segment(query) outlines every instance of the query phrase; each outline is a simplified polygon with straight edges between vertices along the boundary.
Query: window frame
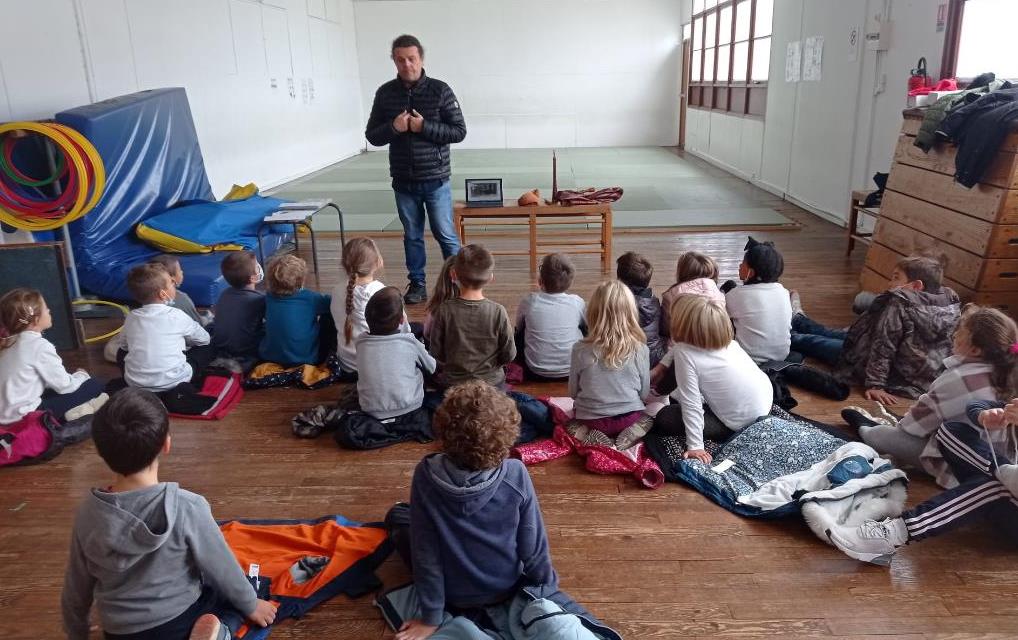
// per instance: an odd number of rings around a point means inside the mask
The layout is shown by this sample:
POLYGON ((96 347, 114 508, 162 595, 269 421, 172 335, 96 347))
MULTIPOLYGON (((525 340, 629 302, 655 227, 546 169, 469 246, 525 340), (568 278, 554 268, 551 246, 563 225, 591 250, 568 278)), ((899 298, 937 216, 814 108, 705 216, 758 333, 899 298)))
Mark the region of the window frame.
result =
POLYGON ((771 41, 772 32, 757 36, 757 0, 719 0, 714 7, 706 8, 690 17, 691 46, 690 68, 686 70, 688 84, 687 107, 737 114, 743 116, 761 118, 765 115, 768 80, 752 80, 754 55, 761 40, 771 41), (745 80, 731 80, 735 74, 735 46, 747 42, 745 80), (743 5, 750 10, 747 39, 736 41, 738 11, 743 5), (725 45, 718 44, 721 40, 721 12, 726 9, 731 10, 730 31, 725 45), (728 47, 728 65, 727 72, 718 68, 718 51, 720 47, 728 47), (713 36, 714 47, 706 48, 708 16, 712 14, 716 14, 712 21, 715 29, 713 36), (708 71, 705 63, 707 50, 713 50, 709 81, 704 79, 708 71), (698 59, 700 80, 694 80, 692 60, 698 59), (699 21, 700 34, 692 34, 699 21), (701 48, 697 51, 692 46, 698 42, 701 48), (717 78, 723 72, 724 79, 717 78))
MULTIPOLYGON (((961 89, 965 87, 975 78, 971 77, 958 78, 956 74, 960 50, 962 25, 964 17, 965 3, 969 0, 948 0, 948 12, 946 24, 944 46, 941 63, 940 78, 956 78, 961 89)), ((999 78, 1015 81, 1015 78, 999 78)))

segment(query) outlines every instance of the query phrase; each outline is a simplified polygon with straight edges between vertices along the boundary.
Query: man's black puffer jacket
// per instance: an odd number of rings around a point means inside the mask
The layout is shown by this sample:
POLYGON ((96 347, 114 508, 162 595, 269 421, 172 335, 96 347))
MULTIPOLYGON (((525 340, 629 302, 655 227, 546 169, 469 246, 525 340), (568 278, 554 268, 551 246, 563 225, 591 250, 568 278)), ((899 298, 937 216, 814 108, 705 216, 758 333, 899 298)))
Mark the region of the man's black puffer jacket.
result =
POLYGON ((390 176, 396 179, 416 182, 448 179, 451 173, 449 144, 461 142, 466 134, 465 121, 454 93, 446 83, 426 76, 422 70, 421 79, 408 89, 398 77, 382 85, 376 92, 366 130, 366 138, 373 146, 389 145, 390 176), (411 112, 415 110, 425 118, 421 133, 399 133, 393 128, 392 121, 405 110, 411 112))

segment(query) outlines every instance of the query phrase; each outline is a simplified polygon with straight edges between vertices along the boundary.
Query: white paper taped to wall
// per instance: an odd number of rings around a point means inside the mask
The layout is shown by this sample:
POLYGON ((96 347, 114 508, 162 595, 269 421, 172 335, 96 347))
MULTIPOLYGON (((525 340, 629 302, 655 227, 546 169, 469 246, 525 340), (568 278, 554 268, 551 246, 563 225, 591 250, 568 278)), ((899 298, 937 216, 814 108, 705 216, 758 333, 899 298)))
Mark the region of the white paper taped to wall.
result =
POLYGON ((798 82, 800 78, 801 50, 801 45, 800 41, 788 42, 786 50, 785 73, 785 82, 798 82))
POLYGON ((802 57, 802 77, 803 81, 812 82, 818 82, 822 80, 822 62, 824 42, 824 37, 820 36, 807 37, 802 57))

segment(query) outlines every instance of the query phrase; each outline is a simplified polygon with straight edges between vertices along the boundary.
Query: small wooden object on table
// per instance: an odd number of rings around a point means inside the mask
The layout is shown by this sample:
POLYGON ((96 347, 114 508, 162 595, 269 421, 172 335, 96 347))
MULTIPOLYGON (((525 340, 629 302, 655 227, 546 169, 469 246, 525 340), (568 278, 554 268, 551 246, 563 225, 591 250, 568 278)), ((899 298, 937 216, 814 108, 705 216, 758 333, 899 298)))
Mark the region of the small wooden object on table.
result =
POLYGON ((316 239, 315 232, 312 225, 313 216, 327 208, 333 208, 336 212, 339 220, 341 241, 341 251, 345 244, 345 233, 343 213, 339 207, 330 200, 320 200, 285 203, 279 209, 263 219, 257 231, 257 236, 260 261, 264 264, 265 259, 262 247, 262 237, 264 229, 275 225, 291 225, 293 232, 295 250, 299 250, 298 227, 304 227, 310 235, 312 246, 312 254, 315 273, 319 272, 316 239))
POLYGON ((537 255, 543 247, 559 252, 574 254, 600 254, 603 272, 609 272, 612 250, 612 210, 610 204, 598 204, 565 206, 557 204, 522 207, 508 201, 504 207, 468 207, 463 203, 457 203, 454 207, 454 223, 461 242, 467 245, 466 226, 494 226, 527 225, 529 236, 529 248, 525 250, 507 250, 493 251, 493 255, 529 255, 531 273, 537 273, 537 255), (538 238, 538 228, 543 225, 581 225, 578 235, 586 236, 582 239, 574 239, 572 234, 567 242, 553 238, 543 239, 538 238), (599 225, 599 229, 589 229, 589 225, 599 225))
POLYGON ((854 248, 856 240, 869 245, 873 234, 860 231, 858 228, 859 214, 869 216, 875 219, 879 217, 879 207, 864 207, 865 199, 874 191, 862 190, 852 190, 847 231, 847 246, 846 255, 850 255, 854 248))

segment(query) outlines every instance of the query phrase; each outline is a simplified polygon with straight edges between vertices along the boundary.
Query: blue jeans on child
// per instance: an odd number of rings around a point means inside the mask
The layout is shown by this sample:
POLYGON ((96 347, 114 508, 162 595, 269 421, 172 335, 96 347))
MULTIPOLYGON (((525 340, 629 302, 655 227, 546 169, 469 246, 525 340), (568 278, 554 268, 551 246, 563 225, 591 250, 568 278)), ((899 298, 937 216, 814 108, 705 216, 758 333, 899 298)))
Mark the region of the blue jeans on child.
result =
POLYGON ((392 182, 399 217, 404 229, 404 247, 408 277, 411 282, 425 283, 426 250, 424 236, 424 223, 427 216, 433 235, 440 245, 444 259, 456 254, 460 248, 460 242, 453 224, 452 192, 449 180, 442 181, 434 180, 419 182, 395 181, 392 182))
POLYGON ((803 313, 793 314, 791 325, 791 350, 816 359, 833 366, 839 359, 847 334, 845 330, 830 329, 811 319, 803 313))

